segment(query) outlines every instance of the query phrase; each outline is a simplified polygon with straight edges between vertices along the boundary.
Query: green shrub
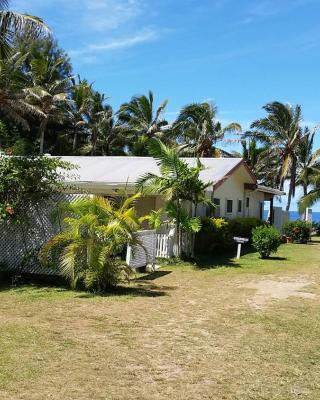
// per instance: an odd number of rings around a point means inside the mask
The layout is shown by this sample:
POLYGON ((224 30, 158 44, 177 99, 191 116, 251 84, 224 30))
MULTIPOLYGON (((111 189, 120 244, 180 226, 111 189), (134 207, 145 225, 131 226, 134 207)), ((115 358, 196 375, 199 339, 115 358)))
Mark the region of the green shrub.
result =
POLYGON ((289 238, 292 238, 294 242, 301 243, 305 243, 310 239, 312 228, 312 224, 309 222, 298 220, 294 221, 289 221, 285 223, 282 227, 282 234, 289 238))
POLYGON ((222 218, 212 218, 206 217, 201 219, 201 228, 200 232, 196 234, 195 239, 195 252, 198 253, 211 253, 211 252, 224 249, 230 246, 231 243, 228 227, 229 222, 222 218))
POLYGON ((238 218, 232 219, 228 221, 228 228, 229 234, 232 238, 235 236, 248 238, 250 241, 252 237, 252 232, 254 228, 264 225, 263 221, 257 218, 251 217, 246 217, 242 218, 240 217, 238 218))
POLYGON ((277 252, 278 248, 281 243, 281 237, 277 230, 273 227, 263 226, 259 226, 253 230, 252 239, 252 243, 254 247, 259 253, 262 258, 268 258, 271 253, 277 252))

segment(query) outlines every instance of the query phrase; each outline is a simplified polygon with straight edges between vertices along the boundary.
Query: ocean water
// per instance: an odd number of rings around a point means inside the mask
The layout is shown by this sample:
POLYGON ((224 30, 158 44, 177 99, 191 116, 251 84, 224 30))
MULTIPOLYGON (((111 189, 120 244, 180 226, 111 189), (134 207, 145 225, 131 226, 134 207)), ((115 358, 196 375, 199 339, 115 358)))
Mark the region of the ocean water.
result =
MULTIPOLYGON (((300 219, 300 216, 298 212, 296 211, 291 211, 290 210, 289 215, 290 220, 296 220, 300 219)), ((320 212, 312 212, 312 221, 315 222, 320 222, 320 212)), ((268 210, 264 210, 264 215, 265 219, 267 218, 268 214, 268 210)))

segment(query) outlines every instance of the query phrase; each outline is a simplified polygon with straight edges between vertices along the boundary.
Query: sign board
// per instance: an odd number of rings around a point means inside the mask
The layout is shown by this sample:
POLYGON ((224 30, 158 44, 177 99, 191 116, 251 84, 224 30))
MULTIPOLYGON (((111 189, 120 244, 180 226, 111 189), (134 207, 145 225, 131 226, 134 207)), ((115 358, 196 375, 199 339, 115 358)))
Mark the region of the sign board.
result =
POLYGON ((233 239, 236 243, 240 243, 243 244, 241 243, 246 243, 250 240, 247 238, 237 237, 233 237, 233 239))

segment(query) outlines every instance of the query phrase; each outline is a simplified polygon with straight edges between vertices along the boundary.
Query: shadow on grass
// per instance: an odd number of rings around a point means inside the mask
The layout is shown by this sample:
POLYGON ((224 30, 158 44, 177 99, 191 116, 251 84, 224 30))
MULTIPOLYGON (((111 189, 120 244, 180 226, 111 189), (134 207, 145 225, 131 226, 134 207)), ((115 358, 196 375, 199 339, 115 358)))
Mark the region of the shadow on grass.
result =
POLYGON ((151 273, 147 275, 145 275, 136 279, 135 281, 152 281, 159 278, 167 275, 173 272, 171 271, 160 270, 151 273))
MULTIPOLYGON (((147 282, 148 277, 144 277, 146 281, 142 281, 138 282, 139 279, 134 280, 127 286, 110 287, 106 292, 100 293, 96 293, 86 292, 80 289, 74 291, 64 284, 63 285, 38 282, 23 281, 13 284, 10 279, 1 282, 0 287, 0 292, 8 292, 14 291, 14 293, 24 295, 30 295, 30 297, 37 297, 41 298, 50 297, 50 295, 54 293, 58 295, 66 293, 74 293, 74 297, 79 298, 110 297, 122 296, 135 297, 159 297, 168 295, 167 291, 175 289, 174 287, 170 287, 157 285, 147 282)), ((168 271, 162 271, 164 272, 171 273, 168 271)))
MULTIPOLYGON (((227 249, 224 253, 197 255, 195 262, 195 267, 199 269, 207 269, 230 268, 242 268, 240 260, 236 260, 236 248, 228 250, 227 249)), ((253 247, 249 246, 242 246, 241 257, 247 254, 255 253, 257 251, 253 247)))
POLYGON ((91 293, 89 292, 81 293, 76 297, 81 298, 106 297, 124 296, 135 297, 160 297, 168 295, 166 290, 171 288, 162 286, 148 285, 140 285, 132 287, 120 286, 114 288, 110 288, 107 292, 101 293, 91 293))
POLYGON ((282 261, 287 260, 287 257, 271 256, 270 256, 264 260, 277 260, 282 261))

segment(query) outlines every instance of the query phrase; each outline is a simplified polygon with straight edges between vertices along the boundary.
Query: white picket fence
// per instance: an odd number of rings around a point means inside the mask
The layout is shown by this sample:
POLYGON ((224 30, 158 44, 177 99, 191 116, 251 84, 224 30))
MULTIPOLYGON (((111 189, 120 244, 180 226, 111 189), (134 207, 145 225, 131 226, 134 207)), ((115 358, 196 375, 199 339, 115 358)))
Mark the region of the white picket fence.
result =
POLYGON ((163 258, 169 258, 170 256, 170 250, 172 239, 167 233, 158 233, 157 235, 156 248, 156 257, 163 258))

